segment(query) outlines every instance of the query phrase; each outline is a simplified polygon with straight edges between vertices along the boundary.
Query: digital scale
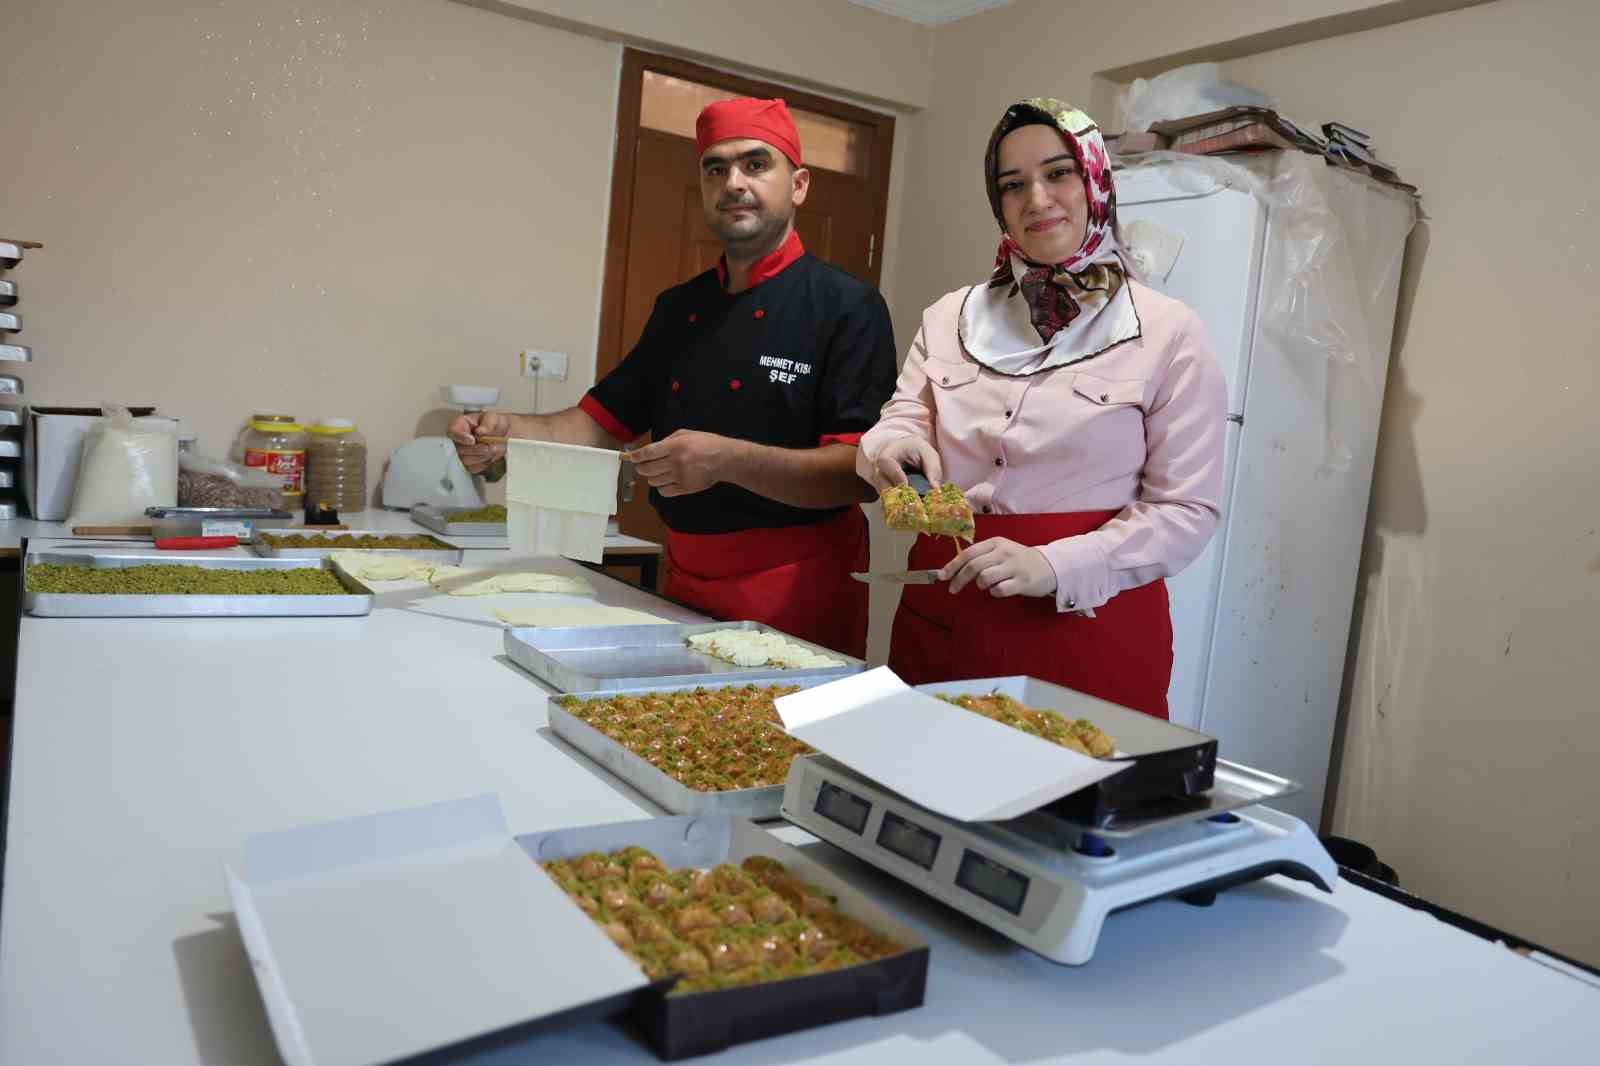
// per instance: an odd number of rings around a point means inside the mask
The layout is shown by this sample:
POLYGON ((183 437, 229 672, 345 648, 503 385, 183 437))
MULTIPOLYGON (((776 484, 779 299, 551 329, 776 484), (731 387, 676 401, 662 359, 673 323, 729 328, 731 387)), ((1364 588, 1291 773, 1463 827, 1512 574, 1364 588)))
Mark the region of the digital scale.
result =
MULTIPOLYGON (((1090 960, 1108 914, 1167 896, 1206 906, 1225 888, 1278 873, 1333 891, 1338 868, 1312 831, 1297 819, 1259 804, 1300 791, 1293 782, 1218 759, 1204 789, 1107 816, 1082 817, 1071 812, 1088 809, 1073 796, 1007 821, 965 822, 933 812, 820 753, 792 761, 780 811, 785 819, 1054 961, 1078 966, 1090 960)), ((1032 679, 1011 679, 1038 689, 1068 692, 1032 679)), ((1097 786, 1106 795, 1116 776, 1097 786)))

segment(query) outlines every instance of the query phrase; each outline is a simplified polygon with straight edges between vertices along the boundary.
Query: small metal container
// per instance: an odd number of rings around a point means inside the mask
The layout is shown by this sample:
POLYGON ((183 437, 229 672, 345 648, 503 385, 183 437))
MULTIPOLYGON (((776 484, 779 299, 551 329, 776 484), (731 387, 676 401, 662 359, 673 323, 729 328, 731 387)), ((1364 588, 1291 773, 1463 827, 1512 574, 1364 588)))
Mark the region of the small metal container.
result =
MULTIPOLYGON (((437 547, 432 549, 347 547, 338 545, 295 547, 276 546, 264 538, 275 534, 269 533, 253 537, 252 548, 259 556, 271 558, 323 558, 334 552, 344 551, 390 553, 429 561, 459 565, 464 557, 464 551, 436 540, 437 547)), ((319 532, 312 529, 295 529, 279 534, 324 539, 331 539, 343 536, 403 537, 408 534, 398 534, 392 531, 360 530, 319 532)))
POLYGON ((450 536, 493 536, 504 537, 508 535, 508 523, 451 523, 449 519, 453 515, 465 513, 482 508, 443 508, 432 505, 417 505, 410 511, 413 521, 433 531, 450 536))
POLYGON ((30 551, 24 562, 24 608, 29 614, 41 617, 319 617, 366 616, 371 610, 373 597, 370 589, 323 560, 319 566, 332 574, 347 591, 347 595, 188 595, 36 593, 26 588, 26 571, 39 563, 104 568, 121 568, 164 564, 235 570, 306 569, 305 560, 260 559, 246 556, 186 555, 178 553, 140 554, 105 552, 79 554, 68 551, 30 551))
POLYGON ((560 628, 514 628, 505 633, 505 652, 514 663, 562 692, 638 689, 642 687, 737 683, 766 680, 792 682, 815 678, 831 681, 864 670, 865 661, 837 653, 755 621, 560 628), (775 634, 795 645, 840 661, 841 665, 798 669, 769 666, 742 667, 691 648, 686 639, 693 635, 728 629, 775 634))
POLYGON ((159 539, 173 537, 206 536, 236 536, 243 542, 251 541, 257 529, 284 528, 292 525, 293 515, 286 511, 267 508, 196 508, 158 507, 146 509, 146 514, 151 520, 153 538, 159 539))

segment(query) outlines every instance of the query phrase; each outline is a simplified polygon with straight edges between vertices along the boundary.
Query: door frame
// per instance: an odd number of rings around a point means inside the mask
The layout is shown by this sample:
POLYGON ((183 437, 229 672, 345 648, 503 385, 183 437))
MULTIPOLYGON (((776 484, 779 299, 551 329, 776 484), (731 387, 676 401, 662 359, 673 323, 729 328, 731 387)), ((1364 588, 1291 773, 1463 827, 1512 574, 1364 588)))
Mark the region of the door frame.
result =
POLYGON ((619 363, 623 356, 623 322, 637 142, 639 134, 643 77, 647 70, 688 80, 748 96, 767 98, 782 96, 791 106, 874 127, 875 133, 867 180, 869 193, 876 201, 880 230, 874 234, 876 253, 871 262, 880 278, 884 241, 881 223, 886 220, 895 120, 892 116, 773 83, 743 77, 672 57, 625 47, 620 80, 609 215, 605 251, 600 327, 596 360, 596 382, 619 363))

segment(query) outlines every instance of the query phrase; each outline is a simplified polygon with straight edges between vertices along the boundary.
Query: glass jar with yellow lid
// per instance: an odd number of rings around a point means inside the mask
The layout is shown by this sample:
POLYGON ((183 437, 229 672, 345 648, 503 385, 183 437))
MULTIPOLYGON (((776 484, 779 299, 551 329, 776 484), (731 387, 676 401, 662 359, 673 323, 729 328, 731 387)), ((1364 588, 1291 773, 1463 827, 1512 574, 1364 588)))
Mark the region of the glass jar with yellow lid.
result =
POLYGON ((242 462, 248 467, 263 469, 281 482, 283 508, 292 511, 299 510, 303 501, 307 439, 304 427, 290 415, 258 413, 252 416, 239 440, 238 448, 242 462))
POLYGON ((312 506, 322 505, 342 512, 366 510, 367 460, 367 442, 350 418, 325 418, 310 427, 307 448, 304 502, 312 506))

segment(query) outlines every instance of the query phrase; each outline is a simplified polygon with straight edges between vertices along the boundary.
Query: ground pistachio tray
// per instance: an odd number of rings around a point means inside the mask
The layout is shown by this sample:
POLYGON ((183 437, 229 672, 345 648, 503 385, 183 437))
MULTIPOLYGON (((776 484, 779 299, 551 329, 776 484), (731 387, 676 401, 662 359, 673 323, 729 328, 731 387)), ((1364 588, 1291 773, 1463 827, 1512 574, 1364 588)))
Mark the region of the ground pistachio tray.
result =
POLYGON ((362 616, 370 614, 373 596, 366 586, 331 566, 326 560, 273 559, 238 556, 163 554, 159 555, 107 552, 82 553, 44 550, 29 552, 24 562, 24 608, 29 614, 41 617, 299 617, 362 616), (302 570, 316 570, 330 576, 344 591, 332 594, 203 594, 36 592, 27 587, 27 576, 37 566, 68 566, 102 570, 175 565, 199 569, 256 572, 302 570))
POLYGON ((508 535, 508 525, 505 519, 495 522, 471 522, 451 521, 458 516, 482 510, 484 508, 446 508, 424 504, 412 507, 411 517, 416 523, 436 532, 453 536, 496 536, 503 537, 508 535))
POLYGON ((360 530, 319 532, 299 529, 290 531, 273 531, 258 533, 252 543, 253 550, 262 557, 312 559, 325 557, 334 552, 347 551, 367 552, 371 551, 390 552, 437 563, 460 564, 465 551, 425 534, 407 534, 390 531, 360 530), (345 538, 383 538, 389 541, 410 540, 429 543, 428 547, 409 547, 347 543, 338 543, 345 538), (292 544, 275 543, 286 537, 325 542, 320 544, 292 544))

